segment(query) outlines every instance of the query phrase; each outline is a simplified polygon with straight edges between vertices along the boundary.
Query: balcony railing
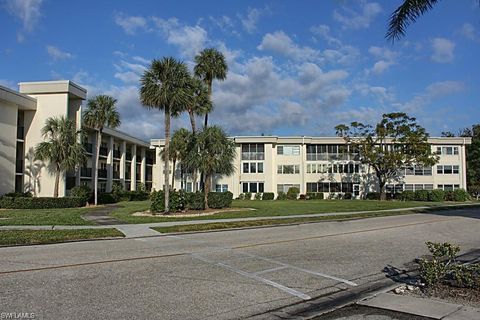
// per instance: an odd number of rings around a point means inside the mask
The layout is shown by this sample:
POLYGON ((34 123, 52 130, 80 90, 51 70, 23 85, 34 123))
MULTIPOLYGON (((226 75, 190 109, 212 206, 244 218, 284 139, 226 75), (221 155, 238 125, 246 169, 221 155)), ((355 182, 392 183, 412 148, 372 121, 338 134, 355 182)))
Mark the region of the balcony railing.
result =
POLYGON ((113 174, 113 179, 120 179, 120 172, 116 171, 114 171, 113 174))
POLYGON ((146 181, 153 181, 152 176, 151 174, 147 174, 146 177, 146 181))
POLYGON ((83 145, 86 152, 92 154, 93 148, 93 147, 92 143, 84 143, 83 145))
POLYGON ((24 138, 24 127, 22 126, 18 126, 17 129, 17 139, 23 140, 24 138))
POLYGON ((14 172, 19 173, 23 173, 23 167, 24 161, 22 160, 16 160, 16 171, 14 172))
POLYGON ((101 178, 105 178, 106 180, 107 176, 107 170, 105 169, 98 169, 98 177, 101 178))
POLYGON ((127 172, 126 170, 125 175, 125 180, 131 180, 131 172, 127 172))
POLYGON ((136 176, 136 180, 139 181, 141 180, 141 174, 137 173, 136 176))
POLYGON ((120 150, 113 150, 113 157, 119 159, 120 159, 121 156, 119 155, 121 155, 120 150))
POLYGON ((82 167, 80 170, 80 176, 83 177, 92 177, 92 168, 90 168, 82 167))
POLYGON ((106 147, 100 147, 100 152, 98 153, 102 156, 107 156, 108 152, 108 148, 106 147))
POLYGON ((127 160, 131 161, 132 159, 132 154, 128 152, 126 152, 126 160, 127 160))

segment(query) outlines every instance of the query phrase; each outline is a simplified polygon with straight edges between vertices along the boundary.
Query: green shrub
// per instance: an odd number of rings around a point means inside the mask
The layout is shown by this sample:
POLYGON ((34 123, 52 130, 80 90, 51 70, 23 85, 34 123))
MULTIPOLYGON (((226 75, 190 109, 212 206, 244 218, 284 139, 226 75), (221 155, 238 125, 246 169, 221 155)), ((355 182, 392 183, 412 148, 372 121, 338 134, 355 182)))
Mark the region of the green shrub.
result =
POLYGON ((70 195, 71 197, 75 197, 83 199, 84 206, 92 197, 92 193, 91 188, 85 185, 81 185, 83 186, 77 186, 73 187, 70 191, 70 195))
POLYGON ((278 200, 287 200, 287 194, 283 192, 278 192, 277 199, 278 200))
POLYGON ((233 199, 233 195, 231 192, 227 191, 228 192, 210 192, 208 195, 208 204, 210 208, 217 208, 215 209, 231 207, 231 204, 233 199))
POLYGON ((440 189, 435 189, 437 190, 433 190, 429 191, 428 198, 429 201, 438 202, 439 202, 443 201, 445 197, 445 193, 444 191, 440 189))
POLYGON ((265 192, 264 194, 263 192, 262 200, 274 200, 275 195, 274 194, 273 192, 265 192))
POLYGON ((415 193, 414 191, 406 190, 401 193, 401 200, 406 201, 414 201, 415 199, 415 193))
POLYGON ((453 190, 448 190, 450 191, 445 191, 445 195, 444 197, 445 201, 454 201, 454 194, 453 190))
POLYGON ((241 200, 245 200, 245 195, 246 194, 243 193, 239 194, 239 195, 237 199, 241 200))
POLYGON ((351 200, 353 196, 352 197, 352 193, 348 192, 347 192, 345 193, 344 194, 343 199, 347 200, 351 200))
POLYGON ((244 193, 244 199, 247 200, 251 200, 252 198, 252 194, 251 192, 248 192, 244 193))
POLYGON ((6 197, 4 196, 0 198, 0 208, 11 209, 41 209, 62 208, 81 207, 85 204, 83 198, 75 197, 61 197, 57 198, 49 197, 6 197))
POLYGON ((466 190, 462 189, 457 189, 453 191, 453 201, 462 202, 469 200, 470 200, 470 196, 466 190))
POLYGON ((111 193, 116 202, 121 201, 125 201, 125 199, 123 197, 124 192, 124 188, 121 183, 115 182, 112 185, 112 189, 111 193))
POLYGON ((9 197, 31 197, 33 196, 31 192, 11 192, 6 194, 5 194, 2 196, 9 197))
POLYGON ((255 200, 262 200, 262 193, 256 193, 254 197, 255 200))
POLYGON ((415 201, 428 201, 429 199, 429 191, 427 190, 416 190, 415 193, 415 201))
POLYGON ((121 194, 120 199, 120 201, 144 201, 149 199, 149 194, 147 191, 141 190, 138 190, 134 191, 125 191, 121 194))
POLYGON ((98 203, 101 204, 109 204, 118 202, 118 201, 114 196, 112 193, 99 193, 98 196, 98 203))
POLYGON ((299 200, 306 200, 306 195, 304 194, 300 194, 299 196, 299 200))
POLYGON ((320 192, 321 193, 319 193, 310 192, 306 194, 306 199, 309 200, 323 200, 324 198, 324 194, 320 192))
POLYGON ((369 200, 380 200, 380 193, 378 192, 368 192, 366 196, 366 199, 369 200))
POLYGON ((205 210, 204 194, 198 191, 194 193, 193 192, 185 193, 185 205, 186 209, 193 210, 205 210))
POLYGON ((323 200, 324 198, 324 193, 322 192, 318 192, 320 193, 316 193, 316 195, 315 199, 319 200, 323 200))
POLYGON ((295 187, 290 187, 287 192, 287 199, 290 200, 295 200, 297 199, 300 192, 299 188, 295 187))
POLYGON ((454 281, 454 285, 459 287, 476 288, 480 288, 480 264, 471 264, 467 265, 451 265, 450 270, 449 278, 454 281))
POLYGON ((432 258, 428 260, 426 259, 420 259, 420 276, 423 282, 428 286, 432 286, 442 281, 451 271, 450 267, 454 264, 456 256, 460 250, 458 246, 447 243, 440 243, 426 242, 428 249, 432 255, 432 258))
MULTIPOLYGON (((185 200, 184 192, 182 191, 171 190, 169 193, 169 208, 170 212, 176 212, 184 210, 186 201, 185 200)), ((158 191, 153 191, 150 196, 151 201, 150 212, 164 212, 165 208, 165 195, 163 190, 158 191)))

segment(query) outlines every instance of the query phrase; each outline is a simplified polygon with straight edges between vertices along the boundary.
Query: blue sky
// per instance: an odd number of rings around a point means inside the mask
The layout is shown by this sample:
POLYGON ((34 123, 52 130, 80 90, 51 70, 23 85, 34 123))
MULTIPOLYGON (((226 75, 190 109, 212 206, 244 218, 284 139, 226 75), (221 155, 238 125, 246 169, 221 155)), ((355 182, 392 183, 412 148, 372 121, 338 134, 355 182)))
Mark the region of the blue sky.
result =
MULTIPOLYGON (((480 11, 476 0, 444 0, 407 30, 406 38, 393 44, 384 39, 388 16, 402 1, 337 0, 312 1, 112 1, 0 0, 0 85, 16 88, 17 82, 28 81, 70 79, 87 88, 89 96, 108 93, 118 99, 118 107, 122 116, 122 130, 145 139, 163 137, 163 117, 161 112, 145 110, 138 101, 138 79, 151 59, 172 56, 185 61, 191 69, 194 55, 205 47, 216 47, 227 56, 229 71, 226 81, 214 83, 214 111, 210 118, 212 123, 220 124, 232 135, 257 135, 261 134, 290 135, 333 135, 335 125, 352 121, 373 122, 384 112, 402 111, 418 118, 433 136, 447 130, 456 131, 460 128, 480 122, 480 82, 478 58, 480 54, 480 11)), ((185 116, 174 120, 174 128, 190 126, 185 116)))

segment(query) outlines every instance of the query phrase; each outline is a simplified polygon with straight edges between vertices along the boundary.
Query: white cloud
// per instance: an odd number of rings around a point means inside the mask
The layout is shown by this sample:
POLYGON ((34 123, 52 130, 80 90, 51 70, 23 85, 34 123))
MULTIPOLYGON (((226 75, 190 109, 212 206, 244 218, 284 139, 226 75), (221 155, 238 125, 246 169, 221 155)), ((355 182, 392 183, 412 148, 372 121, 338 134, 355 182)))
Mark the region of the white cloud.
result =
POLYGON ((378 75, 383 73, 391 67, 397 63, 396 60, 399 54, 398 53, 387 48, 375 46, 371 46, 369 49, 369 52, 374 58, 379 59, 374 64, 371 69, 367 70, 367 74, 371 72, 378 75))
POLYGON ((164 19, 157 17, 153 17, 152 19, 160 32, 166 38, 167 42, 176 46, 178 46, 183 57, 192 58, 206 46, 208 39, 208 34, 206 30, 199 25, 191 26, 180 23, 178 19, 174 18, 164 19))
POLYGON ((257 24, 262 14, 262 10, 255 8, 249 8, 246 17, 240 17, 241 22, 244 29, 249 33, 253 33, 257 28, 257 24))
MULTIPOLYGON (((147 67, 143 64, 134 63, 130 63, 124 60, 119 63, 114 65, 117 71, 113 76, 118 79, 127 84, 134 84, 132 83, 138 84, 141 76, 147 67)), ((150 63, 146 59, 144 62, 145 64, 150 63)), ((137 62, 139 57, 138 56, 136 60, 137 62)))
POLYGON ((430 84, 426 87, 423 93, 415 95, 411 100, 405 103, 400 105, 401 109, 407 112, 419 112, 419 109, 429 104, 435 100, 440 98, 446 96, 459 93, 465 90, 465 86, 462 82, 454 81, 441 81, 430 84))
POLYGON ((315 60, 318 56, 318 52, 310 47, 301 47, 296 44, 289 36, 282 31, 277 31, 273 33, 269 33, 265 34, 260 45, 256 49, 263 51, 268 51, 276 53, 293 59, 300 60, 315 60))
POLYGON ((328 44, 332 44, 337 46, 341 46, 342 42, 338 39, 332 36, 330 32, 331 32, 330 27, 327 25, 322 24, 320 25, 311 27, 310 30, 313 34, 318 36, 322 38, 327 41, 328 44))
POLYGON ((25 33, 29 33, 33 32, 41 16, 41 7, 44 0, 6 0, 6 8, 9 13, 10 14, 18 19, 22 22, 22 28, 17 33, 17 40, 20 42, 24 41, 25 33))
POLYGON ((460 34, 464 36, 466 38, 472 40, 479 40, 480 38, 475 28, 472 24, 468 23, 464 23, 461 29, 460 30, 460 34))
POLYGON ((122 13, 119 13, 115 15, 115 23, 121 27, 122 27, 126 34, 133 35, 139 30, 143 31, 148 30, 147 19, 141 16, 128 16, 122 13))
POLYGON ((432 41, 432 45, 433 53, 431 57, 432 61, 439 63, 445 63, 452 62, 454 59, 454 53, 455 43, 447 39, 443 38, 434 38, 432 41))
POLYGON ((340 23, 341 23, 343 28, 348 29, 357 29, 368 28, 373 20, 382 10, 380 4, 373 2, 361 1, 360 7, 360 12, 356 11, 344 6, 341 13, 337 10, 334 11, 333 18, 340 23))
POLYGON ((56 47, 51 45, 46 46, 46 48, 49 57, 54 61, 65 60, 73 58, 74 56, 70 53, 63 51, 56 47))

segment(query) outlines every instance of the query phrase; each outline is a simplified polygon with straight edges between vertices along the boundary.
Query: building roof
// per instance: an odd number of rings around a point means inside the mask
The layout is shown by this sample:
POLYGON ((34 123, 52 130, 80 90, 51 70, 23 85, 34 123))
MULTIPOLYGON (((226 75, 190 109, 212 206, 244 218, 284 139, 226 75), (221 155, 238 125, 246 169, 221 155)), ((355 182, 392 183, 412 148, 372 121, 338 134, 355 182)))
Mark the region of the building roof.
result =
POLYGON ((28 82, 20 82, 19 84, 20 92, 26 94, 39 94, 64 93, 68 93, 70 98, 75 99, 79 99, 86 100, 87 90, 80 86, 69 80, 60 80, 58 81, 50 81, 28 82))
POLYGON ((16 105, 19 109, 24 110, 36 110, 37 104, 36 99, 3 86, 0 86, 0 101, 4 101, 10 104, 16 105))

